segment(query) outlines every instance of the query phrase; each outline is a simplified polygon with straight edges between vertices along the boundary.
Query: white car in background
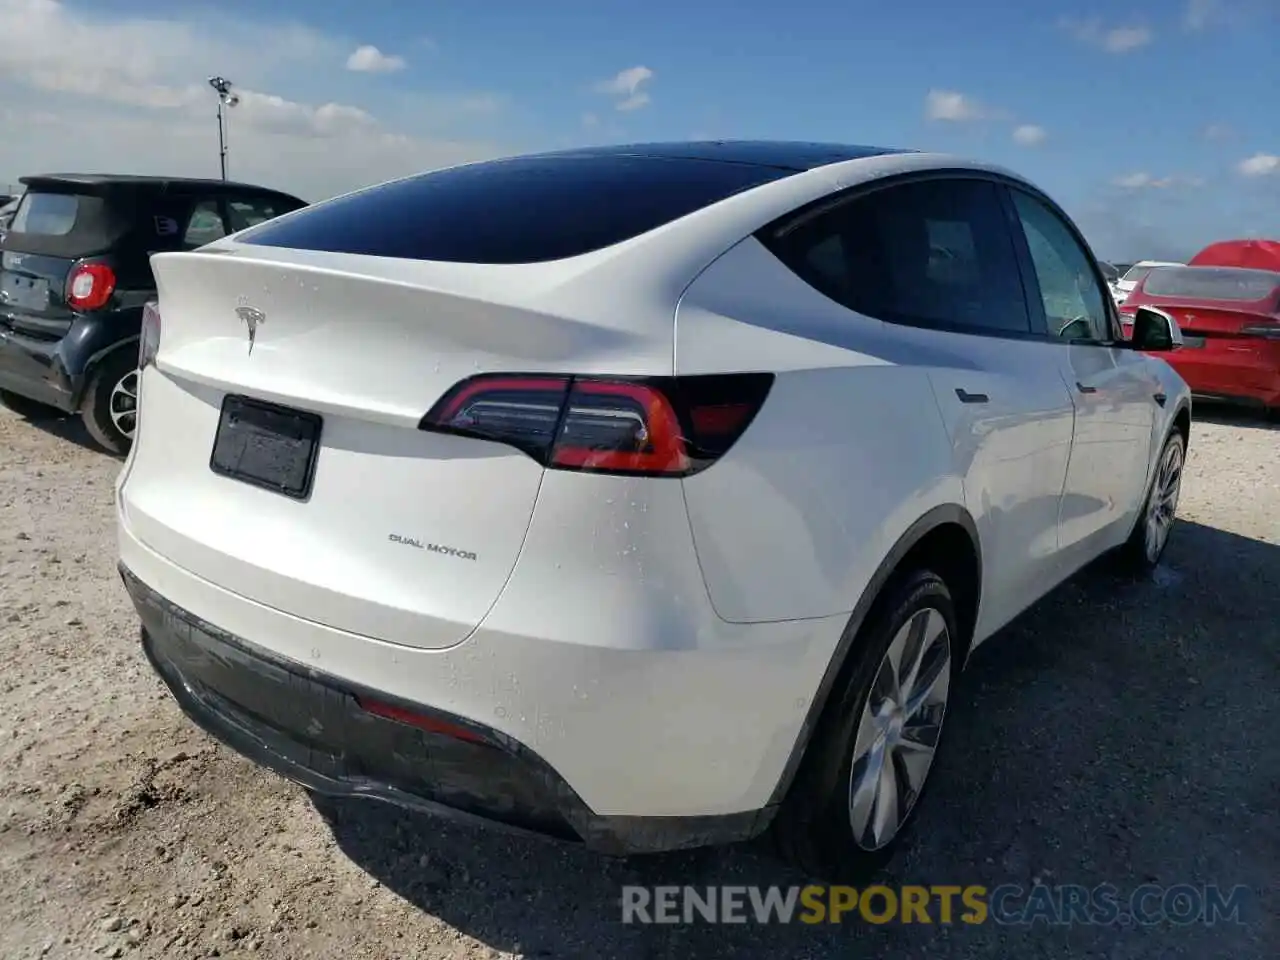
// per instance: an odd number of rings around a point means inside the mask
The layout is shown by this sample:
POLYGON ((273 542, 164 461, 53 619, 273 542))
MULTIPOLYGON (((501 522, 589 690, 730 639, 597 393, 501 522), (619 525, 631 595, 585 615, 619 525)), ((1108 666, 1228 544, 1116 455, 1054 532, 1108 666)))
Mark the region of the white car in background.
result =
POLYGON ((1177 325, 1157 311, 1140 311, 1128 342, 1089 247, 1061 209, 1027 181, 994 166, 923 153, 812 144, 714 142, 601 148, 465 165, 393 182, 304 209, 191 252, 154 256, 160 303, 148 309, 141 341, 139 428, 117 489, 121 573, 143 622, 143 648, 184 711, 242 753, 320 792, 367 797, 502 823, 624 854, 743 840, 772 827, 787 858, 816 876, 851 881, 881 865, 916 809, 939 745, 951 691, 974 648, 1083 565, 1114 549, 1138 571, 1157 565, 1172 530, 1190 421, 1187 386, 1154 352, 1178 345, 1177 325))
POLYGON ((1145 260, 1134 264, 1126 271, 1124 275, 1112 284, 1112 292, 1117 305, 1122 305, 1139 282, 1153 269, 1158 267, 1177 266, 1183 266, 1181 263, 1165 261, 1145 260))

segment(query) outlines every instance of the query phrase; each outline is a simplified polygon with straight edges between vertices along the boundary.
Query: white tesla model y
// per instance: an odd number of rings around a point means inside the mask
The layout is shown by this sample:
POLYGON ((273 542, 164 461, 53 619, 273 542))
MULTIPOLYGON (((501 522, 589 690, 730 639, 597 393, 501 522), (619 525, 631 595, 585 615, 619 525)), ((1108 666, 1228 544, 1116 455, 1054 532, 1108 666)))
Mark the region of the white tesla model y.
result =
POLYGON ((814 144, 721 142, 611 147, 477 163, 403 179, 312 206, 191 252, 155 255, 159 302, 148 310, 141 342, 140 429, 117 488, 121 573, 141 617, 145 652, 184 710, 215 737, 315 791, 370 797, 507 824, 621 854, 742 840, 771 827, 791 860, 828 879, 864 876, 887 856, 917 807, 944 724, 949 693, 973 648, 1072 573, 1107 551, 1148 569, 1159 561, 1173 522, 1191 416, 1187 386, 1154 352, 1179 346, 1176 322, 1147 309, 1127 342, 1096 260, 1067 216, 1034 186, 1001 168, 918 152, 814 144))

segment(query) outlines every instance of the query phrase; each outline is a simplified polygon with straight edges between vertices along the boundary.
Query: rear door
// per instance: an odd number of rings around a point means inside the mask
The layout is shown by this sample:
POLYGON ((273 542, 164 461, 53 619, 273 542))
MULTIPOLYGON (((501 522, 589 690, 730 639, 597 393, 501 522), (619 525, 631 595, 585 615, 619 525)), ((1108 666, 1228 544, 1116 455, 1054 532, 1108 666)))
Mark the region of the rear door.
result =
POLYGON ((1125 529, 1145 489, 1160 384, 1144 356, 1119 346, 1119 325, 1105 285, 1090 253, 1072 226, 1053 208, 1028 192, 1010 188, 1035 291, 1031 305, 1050 337, 1057 341, 1058 372, 1073 395, 1076 410, 1074 439, 1063 498, 1059 535, 1065 565, 1074 567, 1125 529))
MULTIPOLYGON (((963 481, 965 502, 979 529, 984 571, 978 636, 988 635, 1053 586, 1059 504, 1072 441, 1073 402, 1058 372, 1058 347, 1033 332, 1012 233, 998 184, 982 178, 933 177, 872 190, 774 240, 776 254, 812 286, 860 314, 882 320, 894 346, 885 356, 891 363, 923 369, 934 395, 912 400, 937 405, 949 436, 953 466, 963 481)), ((904 447, 921 439, 903 435, 904 447)))

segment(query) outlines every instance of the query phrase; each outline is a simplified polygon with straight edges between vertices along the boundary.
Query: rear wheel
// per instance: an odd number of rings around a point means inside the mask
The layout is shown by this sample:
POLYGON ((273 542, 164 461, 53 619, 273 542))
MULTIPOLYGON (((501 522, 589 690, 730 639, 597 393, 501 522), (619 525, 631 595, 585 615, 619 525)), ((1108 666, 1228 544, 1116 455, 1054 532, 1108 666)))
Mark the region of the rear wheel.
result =
POLYGON ((29 420, 39 420, 59 418, 65 414, 55 408, 7 390, 0 390, 0 403, 15 413, 29 420))
POLYGON ((952 644, 957 634, 953 602, 946 584, 931 571, 918 571, 891 586, 855 640, 854 663, 843 688, 836 690, 810 745, 796 779, 775 823, 774 832, 781 856, 810 875, 834 883, 861 884, 885 864, 902 841, 919 806, 940 740, 954 671, 952 644))
POLYGON ((104 359, 93 372, 87 385, 81 411, 81 417, 88 432, 95 442, 110 453, 122 455, 128 452, 136 430, 137 414, 138 373, 135 354, 126 350, 120 350, 104 359))
POLYGON ((1157 464, 1146 502, 1129 538, 1121 548, 1118 555, 1123 567, 1130 572, 1137 574, 1149 574, 1158 566, 1169 540, 1176 515, 1185 460, 1185 439, 1180 431, 1175 430, 1166 441, 1157 464))

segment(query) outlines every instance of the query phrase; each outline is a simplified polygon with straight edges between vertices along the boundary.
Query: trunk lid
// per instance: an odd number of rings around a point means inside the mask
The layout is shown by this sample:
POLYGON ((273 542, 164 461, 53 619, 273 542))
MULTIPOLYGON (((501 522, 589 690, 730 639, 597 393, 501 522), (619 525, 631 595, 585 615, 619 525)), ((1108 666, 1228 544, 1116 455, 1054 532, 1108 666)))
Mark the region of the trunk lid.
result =
POLYGON ((1164 304, 1156 302, 1151 305, 1165 310, 1176 319, 1184 334, 1202 338, 1237 338, 1243 336, 1243 329, 1275 324, 1275 319, 1255 310, 1237 309, 1213 305, 1181 304, 1164 304))
POLYGON ((241 248, 154 257, 162 318, 159 353, 142 378, 140 428, 123 496, 125 517, 137 537, 172 562, 236 594, 328 626, 413 647, 440 648, 463 641, 495 602, 516 563, 544 473, 532 458, 506 445, 418 430, 422 416, 457 382, 480 372, 670 373, 673 327, 671 315, 643 329, 573 317, 573 279, 547 282, 552 271, 421 263, 241 248), (220 474, 210 466, 222 409, 229 394, 321 417, 311 492, 300 500, 220 474))

